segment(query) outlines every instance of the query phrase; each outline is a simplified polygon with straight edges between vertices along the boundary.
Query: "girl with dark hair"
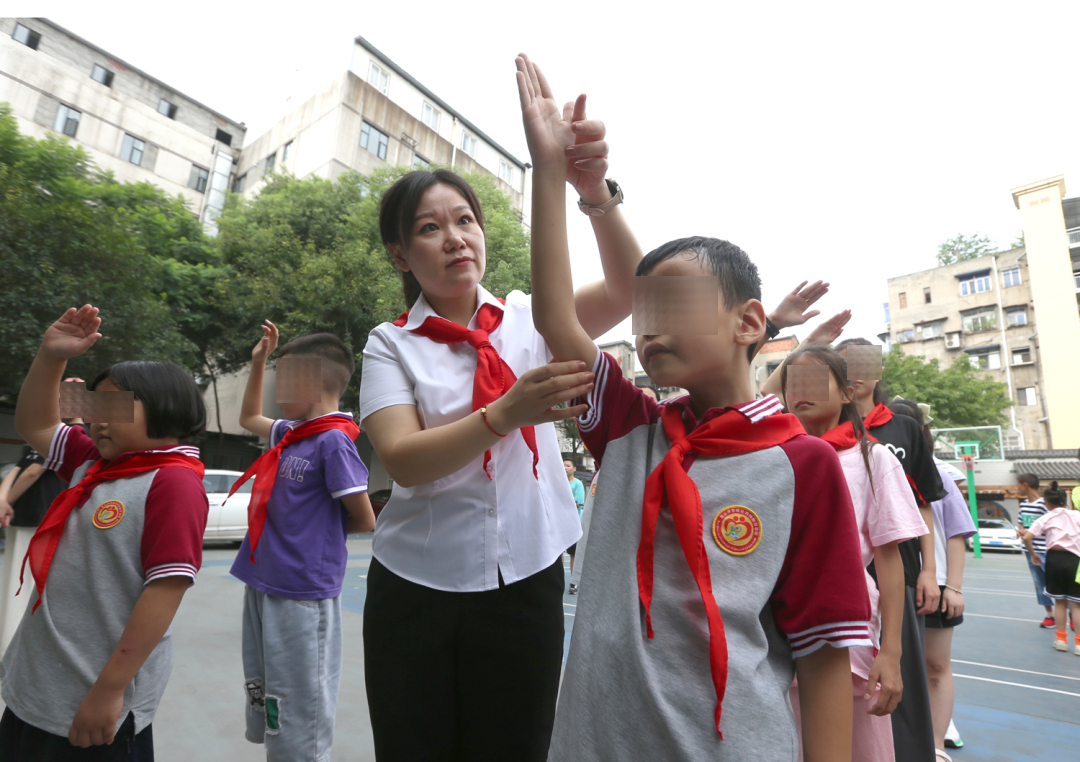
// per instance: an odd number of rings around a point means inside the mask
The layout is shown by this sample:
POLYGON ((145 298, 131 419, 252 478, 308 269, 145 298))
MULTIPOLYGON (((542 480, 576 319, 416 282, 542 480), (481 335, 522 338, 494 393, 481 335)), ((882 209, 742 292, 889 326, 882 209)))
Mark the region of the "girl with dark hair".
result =
MULTIPOLYGON (((836 449, 850 490, 858 526, 864 567, 874 560, 877 571, 877 583, 866 574, 873 612, 871 624, 881 648, 849 647, 854 697, 865 699, 866 704, 854 703, 852 759, 862 762, 886 762, 894 759, 892 722, 887 718, 900 701, 904 688, 900 670, 902 623, 905 599, 903 566, 897 543, 927 532, 907 485, 902 466, 888 450, 870 439, 863 425, 847 375, 845 360, 828 346, 804 346, 788 357, 781 371, 781 384, 789 410, 801 421, 808 434, 824 439, 836 449), (821 382, 827 373, 827 391, 821 382)), ((798 690, 790 690, 793 707, 799 712, 798 690)))
POLYGON ((193 378, 179 367, 165 362, 117 363, 94 379, 91 392, 133 392, 130 417, 95 399, 85 417, 92 420, 91 434, 60 422, 60 383, 68 360, 85 352, 101 337, 97 307, 70 309, 48 329, 18 396, 14 425, 30 446, 47 456, 44 466, 72 485, 54 500, 31 541, 24 565, 30 566, 36 600, 28 610, 0 665, 0 693, 7 707, 0 722, 0 759, 82 759, 135 760, 154 759, 151 722, 165 688, 173 660, 169 627, 199 568, 208 507, 198 449, 179 442, 203 431, 207 413, 193 378))
MULTIPOLYGON (((1046 595, 1055 600, 1055 634, 1054 649, 1067 652, 1066 609, 1070 608, 1073 621, 1080 615, 1080 584, 1077 580, 1080 566, 1080 512, 1068 508, 1065 491, 1058 488, 1058 483, 1054 480, 1048 489, 1043 492, 1043 499, 1050 510, 1020 534, 1030 552, 1035 538, 1044 536, 1047 549, 1045 564, 1046 595)), ((1080 635, 1075 635, 1074 653, 1080 657, 1080 635)))
MULTIPOLYGON (((392 494, 376 524, 364 619, 365 673, 376 754, 379 760, 451 759, 541 761, 547 757, 560 675, 564 636, 562 554, 581 536, 581 525, 564 468, 553 421, 582 414, 587 406, 556 407, 592 389, 593 376, 581 362, 552 363, 549 348, 533 326, 530 297, 516 290, 498 299, 481 285, 486 267, 484 216, 474 191, 451 170, 409 172, 384 193, 380 211, 380 235, 402 277, 408 312, 372 330, 363 354, 360 419, 380 460, 393 480, 392 494)), ((598 337, 630 314, 632 277, 642 253, 619 209, 623 192, 606 177, 607 153, 602 122, 586 119, 584 95, 566 108, 578 140, 567 148, 567 180, 579 192, 581 210, 591 218, 606 279, 584 287, 575 294, 576 312, 591 336, 598 337)))

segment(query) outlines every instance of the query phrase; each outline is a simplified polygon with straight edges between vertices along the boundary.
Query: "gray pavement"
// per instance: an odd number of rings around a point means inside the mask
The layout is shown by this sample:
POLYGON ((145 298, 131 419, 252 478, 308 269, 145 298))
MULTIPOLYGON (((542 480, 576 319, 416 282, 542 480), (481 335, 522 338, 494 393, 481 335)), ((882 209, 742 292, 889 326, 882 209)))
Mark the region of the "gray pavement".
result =
MULTIPOLYGON (((1019 555, 986 553, 982 560, 974 560, 969 552, 965 577, 966 622, 956 630, 953 652, 956 678, 956 721, 966 747, 951 751, 954 759, 984 762, 1015 762, 1019 760, 1074 760, 1080 756, 1080 657, 1052 650, 1053 632, 1038 628, 1042 610, 1037 604, 1025 561, 1019 555)), ((243 585, 228 574, 236 550, 231 547, 207 545, 197 583, 186 596, 173 628, 176 659, 172 676, 154 725, 156 751, 159 762, 211 761, 254 762, 265 758, 261 748, 243 739, 243 677, 240 661, 240 619, 243 585)), ((343 595, 345 655, 333 758, 334 762, 368 762, 374 758, 363 677, 362 615, 371 545, 369 534, 349 540, 350 561, 343 595)), ((576 610, 577 596, 564 597, 568 644, 576 610)))

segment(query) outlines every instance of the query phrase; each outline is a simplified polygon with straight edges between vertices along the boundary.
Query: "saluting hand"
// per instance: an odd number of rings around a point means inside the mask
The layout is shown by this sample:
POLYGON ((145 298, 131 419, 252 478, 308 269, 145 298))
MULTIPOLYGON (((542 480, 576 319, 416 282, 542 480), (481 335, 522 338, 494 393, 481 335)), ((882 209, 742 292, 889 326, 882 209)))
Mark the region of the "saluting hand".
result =
POLYGON ((55 360, 66 361, 84 353, 102 336, 97 331, 102 321, 98 316, 99 309, 87 304, 77 310, 71 307, 46 330, 40 349, 55 360))
POLYGON ((279 339, 279 333, 277 328, 270 320, 265 320, 263 326, 261 326, 264 335, 252 350, 252 359, 254 363, 265 363, 270 354, 276 349, 279 339))

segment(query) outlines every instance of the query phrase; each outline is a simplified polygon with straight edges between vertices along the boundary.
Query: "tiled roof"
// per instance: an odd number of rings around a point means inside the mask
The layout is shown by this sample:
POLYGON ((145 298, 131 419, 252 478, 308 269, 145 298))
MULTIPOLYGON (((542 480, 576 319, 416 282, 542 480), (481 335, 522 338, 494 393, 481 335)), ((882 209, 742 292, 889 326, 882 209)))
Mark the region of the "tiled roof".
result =
POLYGON ((1033 460, 1017 460, 1013 462, 1014 467, 1017 474, 1030 473, 1034 474, 1041 479, 1080 479, 1080 461, 1074 457, 1070 459, 1052 458, 1033 460))

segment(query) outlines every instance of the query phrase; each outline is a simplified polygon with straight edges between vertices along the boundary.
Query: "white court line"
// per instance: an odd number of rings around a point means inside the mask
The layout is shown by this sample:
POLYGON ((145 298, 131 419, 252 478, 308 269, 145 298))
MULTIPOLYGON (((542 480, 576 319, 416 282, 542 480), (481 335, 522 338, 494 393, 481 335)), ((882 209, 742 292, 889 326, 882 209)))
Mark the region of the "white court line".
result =
POLYGON ((1034 671, 982 663, 952 659, 952 663, 971 665, 1018 672, 1036 675, 1046 676, 1054 678, 1075 680, 1080 682, 1080 677, 1075 677, 1034 671))
POLYGON ((1080 698, 1080 693, 1074 693, 1066 691, 1010 682, 954 673, 953 676, 956 677, 971 679, 988 682, 1007 685, 1017 687, 1022 687, 1042 691, 1072 696, 1080 698))
POLYGON ((563 603, 563 606, 567 606, 572 608, 576 608, 576 606, 575 604, 563 603))
POLYGON ((1007 596, 1016 597, 1021 597, 1030 598, 1033 594, 1031 591, 1023 593, 1019 592, 1013 592, 985 589, 966 587, 964 591, 1007 596))
POLYGON ((966 616, 971 616, 985 618, 992 618, 1005 620, 1018 621, 1028 623, 1038 623, 1042 620, 1016 618, 991 615, 977 614, 965 611, 963 615, 966 616))

